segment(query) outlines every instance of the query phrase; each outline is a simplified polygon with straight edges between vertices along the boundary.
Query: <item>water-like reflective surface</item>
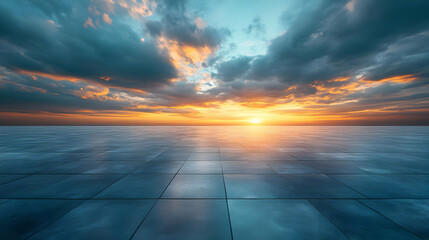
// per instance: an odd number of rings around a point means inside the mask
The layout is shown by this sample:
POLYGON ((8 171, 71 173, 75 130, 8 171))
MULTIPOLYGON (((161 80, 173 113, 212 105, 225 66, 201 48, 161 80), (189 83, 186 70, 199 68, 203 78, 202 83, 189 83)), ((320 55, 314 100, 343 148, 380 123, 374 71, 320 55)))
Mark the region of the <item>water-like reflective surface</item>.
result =
POLYGON ((429 127, 0 127, 0 239, 7 239, 251 239, 429 239, 429 127))

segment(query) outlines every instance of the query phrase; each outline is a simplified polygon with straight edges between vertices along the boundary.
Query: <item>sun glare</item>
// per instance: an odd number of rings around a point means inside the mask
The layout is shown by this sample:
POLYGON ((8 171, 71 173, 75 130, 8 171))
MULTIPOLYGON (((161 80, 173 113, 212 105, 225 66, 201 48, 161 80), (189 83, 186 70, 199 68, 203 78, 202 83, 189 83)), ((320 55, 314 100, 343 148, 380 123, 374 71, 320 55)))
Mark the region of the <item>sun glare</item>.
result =
POLYGON ((258 124, 261 123, 261 119, 256 118, 252 118, 251 120, 250 118, 250 123, 254 124, 258 124))

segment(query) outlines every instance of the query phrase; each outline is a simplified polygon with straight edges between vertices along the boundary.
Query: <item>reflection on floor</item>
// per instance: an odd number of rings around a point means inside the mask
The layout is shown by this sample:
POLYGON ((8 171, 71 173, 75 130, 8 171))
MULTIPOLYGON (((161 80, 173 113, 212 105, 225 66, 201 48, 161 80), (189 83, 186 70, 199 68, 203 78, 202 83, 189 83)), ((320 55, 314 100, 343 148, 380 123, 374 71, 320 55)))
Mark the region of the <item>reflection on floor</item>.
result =
POLYGON ((0 239, 7 239, 184 239, 188 240, 217 239, 389 239, 429 239, 429 127, 250 127, 0 127, 0 239))

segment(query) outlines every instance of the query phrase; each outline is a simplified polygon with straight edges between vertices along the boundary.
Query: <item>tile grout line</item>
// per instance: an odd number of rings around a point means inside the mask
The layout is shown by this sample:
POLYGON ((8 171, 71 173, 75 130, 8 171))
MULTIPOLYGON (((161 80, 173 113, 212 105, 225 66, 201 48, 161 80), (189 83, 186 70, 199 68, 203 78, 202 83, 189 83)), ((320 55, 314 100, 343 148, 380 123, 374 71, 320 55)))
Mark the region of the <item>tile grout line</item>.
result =
MULTIPOLYGON (((114 181, 110 184, 99 191, 97 192, 89 198, 84 200, 74 200, 77 201, 83 201, 73 207, 68 211, 67 211, 62 215, 57 218, 40 229, 36 231, 26 238, 27 239, 28 239, 45 229, 59 220, 63 217, 65 216, 73 210, 80 206, 86 202, 91 200, 97 195, 105 190, 125 177, 131 174, 132 172, 128 172, 130 173, 125 174, 119 178, 115 181, 114 181)), ((72 200, 74 199, 69 199, 72 200)), ((78 175, 77 173, 76 175, 78 175)))
POLYGON ((349 236, 344 232, 329 218, 316 207, 311 201, 307 200, 306 201, 315 209, 326 219, 337 229, 348 239, 350 240, 349 236))
POLYGON ((227 210, 229 223, 230 229, 231 240, 233 240, 233 233, 231 220, 229 206, 227 191, 226 186, 225 177, 222 164, 222 157, 223 156, 219 155, 221 168, 222 172, 223 184, 224 184, 225 198, 227 210))
POLYGON ((160 199, 161 199, 163 195, 171 183, 175 178, 178 174, 181 169, 187 160, 185 160, 180 167, 176 173, 172 178, 163 191, 160 195, 159 198, 156 199, 153 205, 146 214, 129 239, 130 240, 133 238, 139 229, 151 212, 152 210, 160 199))
POLYGON ((13 182, 19 180, 20 180, 31 175, 32 174, 28 175, 23 175, 15 179, 14 179, 1 183, 0 184, 1 185, 13 182))
POLYGON ((401 228, 413 235, 423 240, 423 238, 418 235, 417 234, 412 232, 405 227, 397 223, 380 212, 371 207, 367 205, 363 202, 361 200, 357 199, 356 201, 378 214, 386 219, 390 222, 392 222, 392 223, 400 228, 401 228))
POLYGON ((73 200, 76 201, 81 201, 80 203, 76 204, 77 205, 71 208, 71 209, 67 211, 63 214, 59 216, 59 217, 55 219, 51 222, 47 224, 27 237, 24 239, 29 239, 38 233, 47 228, 60 219, 69 213, 73 210, 87 201, 88 200, 73 200))
POLYGON ((351 190, 354 192, 358 193, 360 195, 366 199, 368 198, 367 196, 359 192, 359 191, 352 188, 346 185, 340 181, 327 174, 323 174, 325 175, 341 185, 342 185, 351 190))
MULTIPOLYGON (((97 192, 89 198, 84 200, 74 200, 77 201, 83 201, 78 204, 70 209, 71 210, 64 212, 66 213, 62 215, 46 225, 26 238, 27 239, 28 239, 45 229, 53 224, 69 213, 73 210, 80 206, 86 202, 92 200, 95 196, 114 184, 122 179, 126 176, 130 174, 130 173, 124 175, 115 181, 112 182, 112 183, 105 187, 101 190, 97 192)), ((72 200, 74 199, 69 199, 72 200)))

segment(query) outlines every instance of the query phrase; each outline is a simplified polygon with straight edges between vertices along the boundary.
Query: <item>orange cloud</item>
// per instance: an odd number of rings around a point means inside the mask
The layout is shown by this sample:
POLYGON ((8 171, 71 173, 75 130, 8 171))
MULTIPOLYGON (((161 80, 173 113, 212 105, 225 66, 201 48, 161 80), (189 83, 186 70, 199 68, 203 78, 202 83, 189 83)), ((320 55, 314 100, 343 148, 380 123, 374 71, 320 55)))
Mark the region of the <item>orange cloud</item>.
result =
POLYGON ((92 85, 88 85, 86 86, 81 88, 80 91, 81 92, 75 92, 75 95, 77 95, 84 99, 92 98, 95 99, 103 100, 107 99, 107 94, 109 94, 109 88, 105 87, 98 86, 92 85))
POLYGON ((65 81, 78 82, 82 82, 86 81, 84 79, 71 76, 59 75, 55 74, 51 74, 40 72, 31 71, 23 70, 18 70, 14 72, 16 72, 20 74, 29 75, 33 77, 33 80, 35 76, 37 80, 37 78, 35 75, 48 78, 59 81, 65 81))
POLYGON ((193 75, 198 72, 201 68, 202 63, 215 51, 207 46, 198 47, 187 45, 182 44, 174 40, 170 40, 164 37, 160 37, 158 40, 158 44, 160 48, 168 52, 171 61, 175 68, 179 70, 182 76, 189 76, 193 75))
POLYGON ((109 16, 108 14, 104 13, 103 16, 103 21, 109 24, 112 24, 112 20, 109 16))
MULTIPOLYGON (((412 75, 398 75, 400 76, 395 76, 387 78, 377 81, 378 82, 384 82, 399 83, 403 84, 404 83, 408 83, 413 81, 417 79, 418 78, 412 75)), ((368 81, 372 81, 370 80, 365 80, 368 81)))
POLYGON ((156 6, 156 2, 147 0, 135 1, 136 0, 131 1, 121 0, 118 3, 120 7, 121 7, 128 10, 129 15, 135 18, 146 17, 151 16, 153 13, 153 9, 155 9, 157 5, 156 6))
POLYGON ((95 28, 93 21, 91 17, 88 17, 87 21, 85 22, 83 26, 86 28, 91 27, 93 27, 95 30, 96 26, 95 28))

